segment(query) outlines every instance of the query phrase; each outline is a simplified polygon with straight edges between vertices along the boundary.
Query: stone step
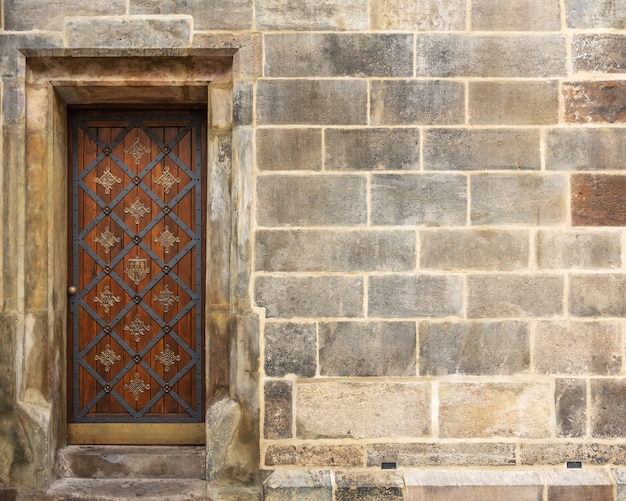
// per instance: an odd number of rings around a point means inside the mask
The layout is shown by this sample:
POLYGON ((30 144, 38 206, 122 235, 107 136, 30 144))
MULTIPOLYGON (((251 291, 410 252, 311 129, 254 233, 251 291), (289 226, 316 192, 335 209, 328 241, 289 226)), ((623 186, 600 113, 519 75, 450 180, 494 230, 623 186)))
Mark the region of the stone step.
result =
POLYGON ((206 478, 205 465, 206 448, 202 447, 186 446, 107 446, 74 445, 66 447, 60 451, 57 461, 57 478, 94 479, 112 479, 131 478, 152 479, 150 478, 202 479, 206 478))

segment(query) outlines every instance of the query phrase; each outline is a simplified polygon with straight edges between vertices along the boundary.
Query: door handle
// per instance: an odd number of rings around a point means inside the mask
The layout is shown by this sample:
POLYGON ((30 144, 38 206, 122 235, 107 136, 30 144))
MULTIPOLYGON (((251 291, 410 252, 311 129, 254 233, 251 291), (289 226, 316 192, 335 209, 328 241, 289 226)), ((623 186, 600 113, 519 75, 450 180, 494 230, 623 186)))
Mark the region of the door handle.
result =
POLYGON ((76 286, 71 286, 69 287, 68 287, 67 291, 69 295, 75 295, 78 290, 76 286))

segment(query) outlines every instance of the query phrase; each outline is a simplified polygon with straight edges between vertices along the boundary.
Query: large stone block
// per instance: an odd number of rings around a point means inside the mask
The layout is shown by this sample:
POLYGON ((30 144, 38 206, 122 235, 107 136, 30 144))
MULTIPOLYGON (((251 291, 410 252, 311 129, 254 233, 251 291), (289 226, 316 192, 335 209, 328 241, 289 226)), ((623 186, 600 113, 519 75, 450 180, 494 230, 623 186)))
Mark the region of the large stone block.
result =
POLYGON ((626 176, 622 175, 594 174, 579 174, 571 176, 572 210, 572 225, 577 226, 626 226, 626 206, 623 202, 623 194, 626 187, 626 176))
POLYGON ((626 168, 622 160, 626 155, 626 129, 611 127, 560 127, 547 130, 546 169, 567 171, 582 170, 622 170, 626 168))
POLYGON ((614 493, 615 489, 613 480, 609 472, 605 470, 583 469, 568 470, 548 470, 544 472, 547 486, 547 494, 546 499, 549 501, 569 501, 573 499, 583 499, 587 501, 611 501, 615 499, 614 493))
POLYGON ((566 75, 566 44, 563 36, 553 34, 547 35, 487 35, 437 34, 417 35, 416 54, 417 77, 554 77, 566 75))
POLYGON ((442 80, 373 80, 371 84, 370 115, 372 125, 437 125, 460 124, 465 123, 464 105, 465 101, 465 88, 462 83, 442 80))
POLYGON ((126 0, 112 0, 100 3, 86 2, 82 0, 63 0, 52 2, 44 2, 37 0, 4 0, 4 29, 10 31, 42 30, 47 31, 62 31, 65 17, 70 16, 81 16, 124 15, 126 11, 126 0))
POLYGON ((343 467, 363 467, 365 454, 364 446, 356 445, 271 445, 266 449, 265 456, 265 466, 287 466, 328 468, 343 467))
POLYGON ((564 224, 566 219, 566 201, 567 185, 565 176, 557 174, 540 175, 536 174, 510 174, 490 173, 471 175, 471 216, 472 224, 516 224, 545 225, 564 224))
POLYGON ((573 37, 572 44, 572 56, 574 71, 579 72, 612 73, 623 73, 626 68, 626 63, 624 60, 626 53, 624 46, 624 37, 619 35, 607 34, 590 34, 592 35, 581 34, 573 37))
POLYGON ((617 231, 558 231, 540 230, 536 238, 536 263, 539 268, 548 269, 582 269, 587 268, 596 269, 605 268, 612 269, 621 267, 621 254, 622 250, 621 239, 621 233, 617 231))
POLYGON ((265 358, 264 367, 266 375, 273 377, 281 377, 291 373, 301 377, 314 377, 316 372, 317 342, 316 324, 312 323, 270 323, 265 324, 264 337, 265 348, 264 352, 265 358))
POLYGON ((325 129, 325 170, 347 170, 370 171, 393 170, 420 170, 420 151, 419 130, 412 128, 378 128, 356 129, 325 129))
POLYGON ((564 465, 569 461, 579 461, 586 465, 626 465, 626 448, 623 443, 615 441, 610 443, 604 442, 597 442, 585 443, 568 441, 545 443, 521 443, 519 447, 519 456, 520 464, 529 466, 550 465, 564 465))
POLYGON ((257 270, 270 271, 406 271, 415 269, 416 257, 416 240, 414 231, 367 231, 355 230, 351 231, 291 230, 266 230, 257 232, 255 262, 257 270))
POLYGON ((378 30, 438 31, 463 31, 466 26, 466 4, 464 0, 451 0, 444 2, 437 0, 378 0, 370 4, 370 20, 371 29, 378 30))
POLYGON ((583 375, 587 374, 606 375, 615 375, 621 373, 622 363, 623 342, 621 326, 616 322, 538 322, 535 327, 533 358, 536 371, 547 374, 564 374, 583 375))
POLYGON ((304 382, 296 385, 296 419, 297 437, 301 439, 342 438, 379 438, 422 437, 430 434, 431 421, 430 414, 431 389, 429 383, 359 382, 349 382, 330 381, 326 382, 304 382))
POLYGON ((281 0, 256 0, 256 28, 262 30, 293 30, 358 31, 368 29, 367 0, 320 0, 313 2, 306 0, 295 0, 288 2, 281 0))
POLYGON ((559 0, 521 0, 513 2, 506 0, 473 0, 472 8, 471 26, 473 30, 482 31, 560 31, 560 9, 559 0))
POLYGON ((467 178, 463 175, 447 175, 443 176, 431 174, 401 175, 389 174, 372 176, 371 187, 371 223, 379 225, 425 225, 429 226, 452 225, 465 225, 467 217, 467 178))
POLYGON ((332 501, 332 484, 329 470, 302 470, 290 469, 288 470, 278 470, 273 472, 265 481, 263 487, 264 501, 332 501))
POLYGON ((462 278, 456 275, 380 275, 369 277, 368 310, 370 317, 391 318, 442 317, 461 314, 462 306, 462 278))
POLYGON ((257 165, 260 170, 280 171, 285 170, 320 170, 322 165, 322 129, 308 129, 304 128, 288 129, 257 129, 256 136, 256 153, 257 165))
POLYGON ((404 480, 401 472, 392 472, 388 471, 380 472, 358 472, 346 470, 335 474, 336 487, 335 490, 335 501, 404 501, 404 480))
POLYGON ((409 77, 413 75, 413 37, 408 34, 281 34, 265 36, 265 77, 409 77))
POLYGON ((311 277, 261 276, 256 279, 255 294, 257 306, 266 307, 266 314, 268 318, 277 318, 304 317, 308 318, 321 317, 359 317, 363 315, 363 279, 358 277, 319 276, 311 277))
POLYGON ((551 275, 516 275, 496 274, 498 275, 475 275, 467 277, 467 294, 468 298, 467 315, 471 318, 502 318, 555 316, 564 314, 563 298, 564 282, 563 276, 551 275))
POLYGON ((244 79, 257 78, 262 76, 262 61, 263 57, 262 42, 262 37, 261 33, 241 32, 201 32, 195 31, 193 35, 192 46, 195 49, 217 49, 218 53, 222 53, 233 54, 232 71, 235 80, 244 79))
POLYGON ((276 79, 274 80, 261 80, 257 85, 257 101, 256 108, 258 124, 276 125, 287 124, 322 125, 367 125, 367 83, 363 80, 290 80, 276 79))
POLYGON ((470 123, 480 125, 494 125, 498 124, 511 125, 536 125, 553 124, 558 122, 559 102, 559 89, 557 80, 535 82, 470 82, 468 87, 469 105, 468 113, 470 123))
POLYGON ((550 384, 534 381, 527 383, 499 382, 441 382, 439 388, 439 423, 440 437, 451 438, 487 438, 505 437, 530 438, 547 438, 550 434, 552 415, 552 403, 553 397, 550 384))
POLYGON ((461 374, 472 375, 504 375, 528 372, 530 363, 530 340, 528 324, 523 322, 508 322, 489 322, 437 323, 421 322, 419 326, 419 373, 424 376, 440 376, 461 374))
POLYGON ((191 14, 194 19, 194 27, 195 31, 210 30, 246 30, 252 28, 253 18, 253 0, 215 0, 208 2, 201 0, 173 0, 158 2, 150 0, 130 0, 130 15, 143 14, 191 14))
POLYGON ((280 439, 291 438, 292 434, 292 381, 266 381, 264 384, 264 439, 280 439))
POLYGON ((620 274, 575 274, 570 277, 569 311, 573 315, 583 317, 626 317, 626 275, 620 274))
POLYGON ((611 81, 588 81, 566 82, 562 83, 562 92, 564 96, 564 117, 566 122, 573 123, 621 123, 626 122, 626 82, 617 80, 611 81))
POLYGON ((591 395, 590 416, 591 436, 599 438, 621 438, 626 436, 626 380, 614 378, 605 378, 603 379, 590 379, 590 385, 591 395))
POLYGON ((489 230, 461 229, 457 230, 420 230, 420 267, 424 270, 506 270, 527 269, 529 256, 529 235, 527 231, 509 230, 489 230))
POLYGON ((586 381, 582 379, 574 379, 558 378, 555 382, 555 400, 556 422, 556 436, 569 438, 585 436, 586 432, 587 411, 586 406, 587 402, 586 381))
POLYGON ((319 355, 320 375, 325 376, 358 377, 379 376, 414 376, 416 372, 416 326, 414 322, 335 322, 331 323, 319 323, 319 355))
POLYGON ((307 176, 270 175, 257 177, 257 216, 259 225, 264 226, 349 225, 363 225, 367 221, 366 198, 366 178, 358 175, 332 176, 315 175, 307 176))
POLYGON ((566 17, 568 27, 581 29, 592 28, 615 28, 622 29, 626 27, 626 6, 621 1, 609 0, 565 0, 566 17))

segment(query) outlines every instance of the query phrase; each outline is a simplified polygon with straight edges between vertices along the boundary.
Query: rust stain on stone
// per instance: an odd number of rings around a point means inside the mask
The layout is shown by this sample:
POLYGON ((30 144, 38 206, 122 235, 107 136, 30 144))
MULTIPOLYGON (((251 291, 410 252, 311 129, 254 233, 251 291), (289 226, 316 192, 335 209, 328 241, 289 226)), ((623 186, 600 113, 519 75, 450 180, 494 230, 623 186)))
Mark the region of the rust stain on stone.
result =
POLYGON ((626 82, 620 81, 601 81, 599 82, 566 82, 563 86, 563 94, 565 98, 565 121, 572 123, 595 123, 600 122, 617 123, 626 122, 626 82))
POLYGON ((571 181, 572 205, 572 225, 577 226, 619 226, 626 225, 626 175, 592 175, 573 175, 571 181))

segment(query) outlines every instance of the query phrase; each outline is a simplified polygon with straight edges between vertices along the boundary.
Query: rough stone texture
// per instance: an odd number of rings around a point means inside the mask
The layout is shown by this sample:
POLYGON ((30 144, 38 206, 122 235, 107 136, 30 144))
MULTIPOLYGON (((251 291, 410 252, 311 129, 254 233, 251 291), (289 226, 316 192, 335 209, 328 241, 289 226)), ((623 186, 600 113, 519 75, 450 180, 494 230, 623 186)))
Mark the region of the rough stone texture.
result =
POLYGON ((565 223, 566 214, 566 203, 565 196, 567 191, 566 180, 562 175, 504 174, 472 174, 471 181, 472 198, 471 203, 471 216, 472 224, 513 224, 552 225, 565 223), (528 197, 528 193, 533 193, 532 197, 528 197))
POLYGON ((568 440, 564 442, 542 443, 521 443, 519 451, 520 464, 528 466, 555 465, 563 466, 568 461, 581 461, 584 465, 626 465, 626 449, 623 443, 614 442, 610 443, 576 443, 568 440))
POLYGON ((335 480, 336 484, 335 493, 335 501, 378 501, 382 500, 391 501, 404 501, 404 480, 401 473, 393 472, 378 472, 374 473, 366 472, 356 472, 344 471, 335 473, 335 480))
POLYGON ((572 42, 572 56, 574 71, 579 72, 614 73, 623 73, 626 68, 626 64, 624 60, 626 53, 624 46, 624 37, 617 35, 606 34, 600 35, 597 34, 589 35, 574 35, 572 42))
POLYGON ((515 451, 515 444, 510 444, 464 442, 455 444, 437 443, 387 444, 373 444, 368 446, 367 453, 367 467, 380 467, 382 462, 395 462, 399 468, 423 467, 432 466, 464 466, 471 467, 494 466, 510 466, 516 464, 515 451))
POLYGON ((245 33, 235 32, 231 33, 209 32, 194 32, 192 42, 192 47, 199 49, 214 49, 219 52, 222 51, 227 54, 233 54, 233 75, 234 79, 256 78, 262 76, 262 37, 260 33, 245 33))
POLYGON ((277 79, 273 80, 260 80, 257 87, 257 101, 256 108, 258 124, 274 125, 289 124, 318 125, 365 125, 367 121, 367 89, 365 80, 292 80, 277 79))
POLYGON ((572 315, 583 317, 626 317, 626 275, 618 274, 573 274, 570 279, 570 303, 569 310, 572 315))
POLYGON ((257 29, 266 30, 287 30, 354 31, 367 29, 368 22, 367 15, 367 0, 321 0, 314 2, 306 0, 295 0, 286 4, 283 0, 256 0, 256 23, 257 29))
POLYGON ((377 323, 349 322, 319 324, 319 355, 320 375, 325 376, 359 377, 376 376, 416 376, 416 327, 414 322, 381 322, 377 323))
POLYGON ((511 2, 507 0, 473 0, 471 24, 473 30, 482 31, 558 31, 560 27, 560 6, 558 0, 526 0, 515 2, 511 2))
POLYGON ((567 25, 571 28, 615 28, 622 29, 626 27, 626 5, 619 1, 611 0, 565 0, 567 25))
POLYGON ((420 267, 424 270, 509 270, 524 269, 528 267, 529 247, 527 231, 514 231, 488 230, 425 230, 420 232, 420 267))
POLYGON ((555 384, 555 401, 557 432, 557 436, 569 438, 578 437, 583 437, 586 433, 586 425, 587 417, 586 406, 587 402, 586 393, 586 380, 576 379, 557 378, 555 384))
POLYGON ((232 121, 234 126, 250 126, 253 120, 254 94, 253 86, 251 82, 243 81, 238 81, 233 84, 232 106, 233 106, 232 115, 232 121))
POLYGON ((468 276, 467 282, 468 296, 467 316, 471 318, 498 318, 554 316, 563 314, 563 291, 564 285, 562 276, 554 275, 497 275, 480 275, 468 276))
POLYGON ((332 468, 339 467, 363 467, 365 454, 364 446, 350 445, 276 445, 270 445, 265 452, 265 466, 290 466, 305 467, 309 468, 322 467, 332 468))
POLYGON ((547 486, 547 501, 568 501, 574 499, 584 499, 590 501, 609 501, 615 499, 614 494, 614 486, 612 478, 608 471, 588 469, 581 469, 577 470, 549 470, 544 473, 547 486))
POLYGON ((429 226, 452 225, 464 225, 467 217, 467 178, 462 175, 452 175, 440 176, 432 174, 404 175, 383 174, 372 176, 371 187, 371 223, 382 225, 425 225, 429 226))
POLYGON ((420 437, 430 434, 430 408, 431 392, 429 383, 357 382, 348 382, 329 381, 296 384, 296 432, 299 439, 347 438, 420 437))
POLYGON ((374 125, 437 125, 460 124, 464 123, 464 107, 465 91, 463 83, 440 80, 384 80, 371 82, 370 122, 374 125))
POLYGON ((369 171, 392 170, 418 170, 420 165, 420 151, 419 130, 411 128, 407 129, 397 128, 370 128, 366 129, 325 129, 325 170, 348 170, 369 171))
POLYGON ((612 269, 621 267, 622 261, 621 254, 622 250, 621 235, 618 231, 556 231, 542 230, 537 233, 536 240, 536 263, 539 268, 548 269, 583 269, 587 268, 596 269, 605 268, 612 269))
MULTIPOLYGON (((559 107, 558 94, 558 82, 554 80, 538 82, 470 82, 468 90, 469 98, 469 107, 468 111, 470 123, 480 125, 493 125, 497 124, 516 125, 540 125, 557 123, 559 107)), ((543 12, 540 8, 537 12, 543 12)), ((555 0, 550 1, 556 4, 555 0)))
POLYGON ((342 77, 346 76, 365 77, 408 77, 413 75, 413 36, 406 34, 282 34, 265 36, 265 77, 342 77))
POLYGON ((369 305, 368 309, 370 317, 393 318, 432 317, 444 317, 450 315, 460 315, 462 306, 461 287, 461 277, 453 275, 381 275, 369 277, 369 305))
POLYGON ((257 131, 256 142, 257 165, 260 170, 280 171, 285 170, 320 170, 322 165, 322 133, 320 129, 300 129, 261 129, 257 131))
POLYGON ((512 35, 470 36, 458 34, 426 34, 417 36, 416 53, 416 70, 419 77, 554 77, 566 75, 566 50, 564 37, 557 35, 512 35), (527 56, 533 53, 533 57, 527 56))
POLYGON ((572 225, 577 226, 624 226, 626 222, 626 207, 623 202, 623 194, 626 187, 626 176, 620 175, 596 174, 578 174, 571 177, 572 209, 572 225))
POLYGON ((367 218, 366 203, 366 178, 358 175, 332 176, 290 176, 270 175, 257 178, 257 219, 260 226, 351 225, 365 224, 367 218), (291 203, 298 199, 298 204, 291 203))
POLYGON ((626 121, 626 82, 622 81, 580 81, 578 82, 563 82, 562 87, 562 92, 564 96, 565 121, 571 123, 622 123, 626 121))
POLYGON ((332 487, 330 473, 329 471, 307 470, 276 470, 264 481, 264 501, 332 501, 332 487))
POLYGON ((617 501, 626 501, 626 471, 623 469, 613 469, 612 472, 614 478, 617 485, 617 501))
POLYGON ((329 276, 307 277, 265 276, 259 276, 256 281, 255 297, 257 305, 266 308, 266 314, 268 318, 276 318, 305 317, 309 318, 322 317, 358 317, 363 315, 363 279, 359 277, 343 277, 329 276))
POLYGON ((599 438, 614 438, 626 436, 626 381, 621 379, 590 379, 591 399, 590 418, 591 436, 599 438))
POLYGON ((265 358, 264 367, 266 375, 273 377, 281 377, 291 373, 303 377, 314 377, 316 370, 317 336, 315 323, 266 323, 264 331, 265 348, 264 353, 265 358))
POLYGON ((500 382, 468 383, 441 382, 439 388, 439 429, 441 437, 458 438, 502 437, 533 438, 546 438, 550 436, 550 423, 552 419, 552 392, 549 384, 540 382, 526 383, 500 382))
POLYGON ((622 170, 626 168, 622 160, 626 154, 626 129, 605 127, 601 128, 581 127, 560 127, 549 129, 547 134, 546 165, 546 170, 562 170, 566 171, 583 170, 622 170))
POLYGON ((257 231, 256 270, 266 271, 405 271, 414 269, 416 260, 416 244, 415 233, 411 231, 360 231, 276 230, 257 231))
POLYGON ((291 428, 292 422, 292 381, 266 381, 264 384, 264 400, 265 404, 264 427, 264 437, 267 439, 280 439, 291 438, 292 434, 291 428))
POLYGON ((424 376, 437 376, 461 374, 474 375, 502 375, 528 372, 530 361, 530 345, 528 324, 521 322, 505 322, 433 323, 421 322, 419 329, 419 373, 424 376))
POLYGON ((466 4, 464 0, 451 0, 444 3, 437 0, 379 0, 370 4, 371 29, 378 30, 440 31, 459 30, 465 29, 465 14, 466 4))
POLYGON ((536 371, 546 374, 565 374, 582 375, 586 374, 607 375, 615 375, 621 373, 622 363, 623 341, 621 326, 615 322, 538 322, 535 327, 533 359, 536 371))

